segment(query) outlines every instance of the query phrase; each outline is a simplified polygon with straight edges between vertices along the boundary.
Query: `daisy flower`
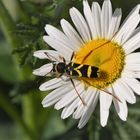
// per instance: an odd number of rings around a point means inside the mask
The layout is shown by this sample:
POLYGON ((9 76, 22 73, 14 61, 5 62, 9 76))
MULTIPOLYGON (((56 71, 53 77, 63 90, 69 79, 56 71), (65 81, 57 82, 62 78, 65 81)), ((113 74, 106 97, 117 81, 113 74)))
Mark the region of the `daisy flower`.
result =
MULTIPOLYGON (((122 13, 121 9, 117 8, 113 13, 112 6, 110 0, 104 0, 102 7, 101 8, 97 2, 93 2, 91 8, 87 0, 83 0, 83 15, 75 8, 73 6, 70 10, 70 16, 75 27, 72 26, 69 22, 64 19, 60 21, 63 32, 50 25, 46 25, 45 29, 47 33, 43 38, 46 43, 51 46, 55 50, 41 50, 34 52, 34 56, 43 59, 51 59, 57 63, 62 62, 62 57, 64 57, 67 64, 70 63, 72 55, 74 51, 74 57, 72 62, 86 65, 95 66, 100 69, 100 76, 97 78, 88 78, 82 77, 76 78, 72 78, 75 85, 75 87, 85 104, 86 105, 82 104, 81 100, 76 93, 74 88, 68 76, 64 75, 60 77, 56 77, 42 84, 39 88, 42 91, 46 91, 53 90, 50 94, 46 96, 42 102, 44 108, 53 105, 56 110, 63 109, 61 116, 62 119, 68 118, 71 114, 74 119, 79 119, 78 127, 81 128, 85 126, 94 111, 96 106, 99 100, 100 110, 100 122, 102 126, 106 126, 109 115, 109 109, 112 103, 113 103, 116 111, 121 120, 126 121, 127 119, 128 111, 127 102, 132 104, 136 102, 136 98, 134 93, 140 95, 140 84, 137 78, 140 78, 140 52, 133 52, 140 47, 140 29, 138 26, 140 19, 139 11, 140 9, 140 5, 138 5, 133 9, 120 26, 121 21, 122 13), (116 96, 119 100, 115 99, 116 96), (106 94, 111 93, 112 95, 106 94)), ((40 76, 50 76, 53 65, 52 63, 48 63, 33 71, 33 74, 40 76)))

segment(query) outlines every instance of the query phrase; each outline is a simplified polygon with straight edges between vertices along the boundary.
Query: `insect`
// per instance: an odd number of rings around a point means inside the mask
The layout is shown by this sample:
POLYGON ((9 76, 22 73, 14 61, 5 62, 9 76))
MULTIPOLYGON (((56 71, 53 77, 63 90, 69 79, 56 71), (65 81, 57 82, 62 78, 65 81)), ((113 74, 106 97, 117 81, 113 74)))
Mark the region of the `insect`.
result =
POLYGON ((75 63, 70 61, 70 63, 66 64, 66 62, 64 58, 63 57, 63 62, 61 62, 57 64, 53 64, 53 67, 52 72, 53 72, 60 76, 61 77, 64 73, 67 76, 74 77, 78 77, 93 78, 98 78, 100 76, 100 72, 98 67, 87 65, 75 63))
MULTIPOLYGON (((63 56, 62 58, 60 55, 60 57, 63 61, 64 62, 60 62, 55 58, 46 52, 44 52, 50 60, 52 62, 53 66, 52 70, 48 73, 54 73, 58 78, 62 76, 63 75, 65 75, 70 78, 70 80, 78 96, 83 104, 84 105, 86 105, 82 98, 78 92, 74 83, 73 78, 77 78, 81 77, 86 78, 99 78, 100 76, 100 69, 98 67, 89 65, 81 64, 76 63, 72 62, 73 56, 74 58, 74 52, 72 55, 69 63, 67 64, 66 65, 66 61, 63 56), (55 59, 55 60, 59 62, 58 63, 54 63, 54 62, 51 58, 51 57, 55 59)), ((117 97, 111 93, 102 89, 99 89, 107 93, 108 94, 112 95, 113 97, 120 101, 118 97, 117 97)))
POLYGON ((66 61, 63 56, 62 58, 60 55, 60 57, 63 61, 64 62, 55 63, 52 61, 48 53, 46 51, 45 53, 49 59, 50 59, 53 64, 53 68, 52 69, 49 73, 51 73, 51 72, 56 74, 57 77, 62 77, 60 76, 65 75, 69 77, 72 84, 78 96, 82 102, 84 104, 85 104, 81 97, 76 89, 75 85, 72 79, 72 77, 76 78, 80 77, 91 78, 98 78, 100 74, 99 68, 97 67, 88 65, 80 64, 72 62, 72 61, 74 54, 74 52, 72 55, 70 61, 70 63, 66 64, 66 61))

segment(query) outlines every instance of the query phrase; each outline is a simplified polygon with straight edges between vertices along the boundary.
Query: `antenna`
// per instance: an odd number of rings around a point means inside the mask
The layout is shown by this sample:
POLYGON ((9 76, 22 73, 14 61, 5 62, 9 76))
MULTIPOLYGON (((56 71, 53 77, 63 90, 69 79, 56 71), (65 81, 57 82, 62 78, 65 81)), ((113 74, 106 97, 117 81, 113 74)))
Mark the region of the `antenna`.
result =
POLYGON ((70 76, 70 80, 77 94, 81 101, 84 106, 86 105, 86 104, 81 97, 76 88, 74 82, 70 76))
MULTIPOLYGON (((109 92, 104 90, 104 89, 96 87, 94 87, 110 95, 120 102, 122 103, 122 101, 116 96, 109 92)), ((85 82, 89 85, 91 85, 88 81, 84 80, 83 81, 85 82)))

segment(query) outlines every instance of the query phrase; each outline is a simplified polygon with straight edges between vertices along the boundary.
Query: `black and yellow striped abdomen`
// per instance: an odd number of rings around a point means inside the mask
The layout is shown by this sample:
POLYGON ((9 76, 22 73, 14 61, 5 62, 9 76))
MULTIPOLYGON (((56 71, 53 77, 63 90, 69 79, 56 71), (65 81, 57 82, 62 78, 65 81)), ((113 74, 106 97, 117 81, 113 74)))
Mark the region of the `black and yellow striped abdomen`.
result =
POLYGON ((66 73, 71 76, 81 77, 92 78, 98 78, 99 76, 99 68, 98 67, 87 65, 74 63, 72 62, 68 64, 66 68, 66 73))

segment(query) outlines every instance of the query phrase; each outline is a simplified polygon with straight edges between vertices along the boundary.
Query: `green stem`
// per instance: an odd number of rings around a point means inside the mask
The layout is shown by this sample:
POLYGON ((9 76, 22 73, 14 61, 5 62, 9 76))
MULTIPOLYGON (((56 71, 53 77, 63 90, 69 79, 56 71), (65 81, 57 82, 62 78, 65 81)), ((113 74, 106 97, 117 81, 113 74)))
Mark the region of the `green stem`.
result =
MULTIPOLYGON (((1 29, 2 29, 6 39, 9 44, 10 51, 12 49, 10 48, 15 48, 21 45, 21 39, 18 38, 14 32, 15 30, 15 24, 13 20, 8 12, 8 11, 5 7, 1 0, 0 1, 0 19, 1 29)), ((18 65, 18 60, 16 56, 11 56, 13 57, 13 61, 16 67, 17 73, 18 80, 20 78, 21 80, 21 76, 18 65)))
POLYGON ((27 126, 23 120, 21 116, 18 112, 18 111, 14 105, 12 104, 10 99, 6 96, 5 95, 4 93, 0 93, 0 106, 6 111, 9 116, 19 124, 26 134, 29 134, 27 135, 31 138, 30 139, 34 140, 34 138, 33 133, 29 130, 27 126))
MULTIPOLYGON (((44 129, 48 122, 49 122, 49 118, 51 117, 51 113, 53 113, 52 109, 44 109, 41 104, 41 98, 42 100, 41 94, 40 94, 37 92, 33 91, 29 93, 28 94, 23 96, 22 104, 23 112, 24 117, 23 115, 24 120, 28 126, 32 131, 33 133, 34 131, 34 135, 35 139, 33 140, 39 140, 41 139, 43 135, 42 134, 44 133, 44 129)), ((27 138, 24 139, 27 140, 27 138)))
POLYGON ((14 35, 15 28, 15 24, 13 20, 8 12, 8 11, 5 7, 1 0, 0 1, 0 21, 3 32, 10 45, 14 48, 20 46, 21 42, 16 35, 15 33, 14 35))
MULTIPOLYGON (((35 109, 33 105, 34 105, 33 101, 34 97, 32 94, 28 93, 28 94, 23 96, 22 99, 23 97, 22 101, 23 115, 24 120, 28 126, 29 128, 30 126, 30 128, 34 133, 35 134, 36 134, 35 139, 36 140, 37 140, 37 139, 38 135, 37 137, 38 131, 37 133, 35 133, 36 129, 37 122, 35 122, 35 118, 36 118, 34 110, 35 109)), ((25 140, 29 138, 27 138, 25 137, 25 140)))

